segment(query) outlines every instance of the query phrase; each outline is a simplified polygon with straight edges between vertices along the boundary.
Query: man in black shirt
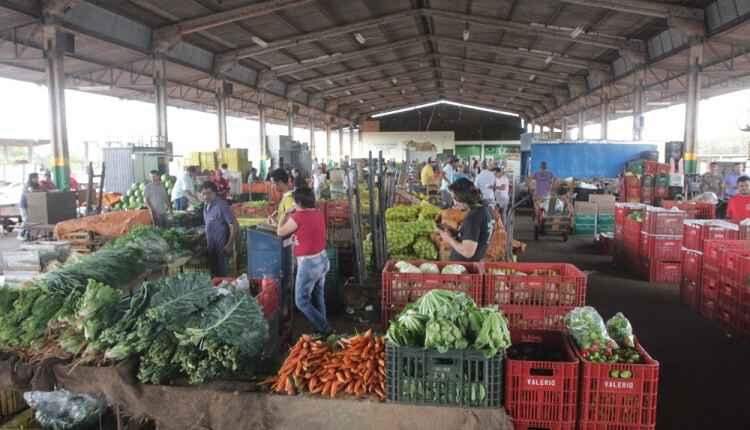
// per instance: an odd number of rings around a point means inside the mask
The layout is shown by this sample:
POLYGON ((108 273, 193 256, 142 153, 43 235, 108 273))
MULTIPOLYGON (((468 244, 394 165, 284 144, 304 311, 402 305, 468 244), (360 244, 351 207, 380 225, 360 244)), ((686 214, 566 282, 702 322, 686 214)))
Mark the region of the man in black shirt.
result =
POLYGON ((458 209, 470 209, 459 230, 457 238, 453 238, 447 231, 439 230, 442 240, 450 245, 452 249, 450 259, 454 261, 482 261, 487 251, 494 227, 494 220, 488 207, 482 203, 481 193, 470 180, 462 178, 453 183, 449 188, 454 201, 454 206, 458 209))

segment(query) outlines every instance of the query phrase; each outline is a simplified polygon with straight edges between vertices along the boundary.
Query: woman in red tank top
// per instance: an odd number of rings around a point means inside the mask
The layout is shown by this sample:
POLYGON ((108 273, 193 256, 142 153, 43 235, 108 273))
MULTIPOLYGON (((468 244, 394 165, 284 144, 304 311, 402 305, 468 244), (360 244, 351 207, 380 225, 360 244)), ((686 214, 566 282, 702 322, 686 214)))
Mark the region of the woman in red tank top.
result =
POLYGON ((331 330, 326 318, 325 299, 325 277, 330 268, 330 263, 326 254, 326 221, 322 212, 316 208, 314 192, 309 187, 296 188, 292 194, 295 204, 295 208, 277 228, 277 233, 281 238, 293 234, 295 239, 294 254, 297 260, 297 274, 295 284, 295 302, 297 307, 306 317, 319 333, 326 335, 330 334, 331 330))

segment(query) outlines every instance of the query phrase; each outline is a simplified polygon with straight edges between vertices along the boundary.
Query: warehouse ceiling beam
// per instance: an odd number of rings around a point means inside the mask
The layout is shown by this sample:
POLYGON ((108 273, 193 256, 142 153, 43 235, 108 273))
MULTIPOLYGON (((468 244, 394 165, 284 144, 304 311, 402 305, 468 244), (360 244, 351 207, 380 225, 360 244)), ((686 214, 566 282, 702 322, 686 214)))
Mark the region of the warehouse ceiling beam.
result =
POLYGON ((560 0, 561 2, 590 7, 600 8, 644 16, 667 19, 672 17, 702 21, 704 18, 704 13, 703 9, 683 6, 651 0, 560 0))
MULTIPOLYGON (((423 54, 416 55, 397 60, 360 68, 344 72, 312 78, 296 82, 290 85, 294 86, 305 87, 315 86, 334 81, 345 80, 358 77, 370 73, 379 72, 385 69, 408 64, 421 63, 426 63, 430 60, 423 54)), ((334 85, 333 83, 328 85, 334 85)))
POLYGON ((320 40, 360 31, 370 28, 413 17, 419 14, 420 10, 409 10, 344 25, 332 27, 322 30, 310 32, 295 36, 268 42, 263 47, 257 44, 227 51, 217 56, 217 64, 221 66, 247 58, 254 57, 282 50, 316 42, 320 40))
POLYGON ((296 74, 305 71, 332 64, 348 61, 354 59, 377 54, 394 50, 425 42, 427 38, 423 36, 419 37, 414 37, 359 50, 345 53, 338 53, 328 54, 314 58, 302 60, 299 62, 271 67, 271 70, 276 77, 296 74))
POLYGON ((432 39, 438 42, 452 44, 463 47, 472 48, 482 51, 495 53, 501 56, 506 56, 539 60, 548 64, 551 63, 575 69, 610 71, 610 65, 607 63, 586 59, 571 57, 561 53, 522 48, 518 47, 516 48, 469 41, 442 36, 431 36, 432 39))
POLYGON ((644 47, 643 41, 595 32, 578 31, 574 28, 567 28, 544 24, 524 23, 485 16, 431 9, 424 9, 422 13, 427 16, 446 19, 454 21, 482 25, 518 34, 549 37, 580 44, 615 50, 629 49, 642 51, 644 47))
POLYGON ((289 8, 302 6, 314 0, 268 0, 219 12, 180 21, 160 28, 154 31, 154 37, 155 45, 159 45, 163 49, 173 46, 185 36, 240 21, 266 15, 289 8))

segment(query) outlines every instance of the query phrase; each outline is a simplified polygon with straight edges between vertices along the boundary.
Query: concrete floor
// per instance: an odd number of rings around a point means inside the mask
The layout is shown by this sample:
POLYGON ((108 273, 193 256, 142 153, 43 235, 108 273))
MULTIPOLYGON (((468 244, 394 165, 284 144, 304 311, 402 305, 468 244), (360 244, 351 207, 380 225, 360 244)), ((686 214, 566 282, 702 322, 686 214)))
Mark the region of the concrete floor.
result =
POLYGON ((750 430, 750 340, 729 337, 714 323, 705 319, 679 303, 679 286, 662 286, 651 284, 613 265, 611 257, 599 255, 591 237, 574 237, 564 244, 559 236, 543 237, 534 243, 530 218, 521 216, 517 221, 516 238, 529 244, 526 254, 519 260, 531 262, 569 262, 589 272, 587 302, 607 318, 620 310, 629 318, 640 341, 653 358, 661 363, 657 430, 704 430, 714 429, 731 430, 750 430))

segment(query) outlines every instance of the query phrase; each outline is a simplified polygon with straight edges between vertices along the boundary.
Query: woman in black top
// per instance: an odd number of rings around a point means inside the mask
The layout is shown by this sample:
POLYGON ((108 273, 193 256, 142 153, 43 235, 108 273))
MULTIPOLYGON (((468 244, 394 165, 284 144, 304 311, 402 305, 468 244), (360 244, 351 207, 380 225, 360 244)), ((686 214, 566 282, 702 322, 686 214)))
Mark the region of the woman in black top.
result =
POLYGON ((448 187, 453 199, 455 208, 469 211, 460 228, 456 239, 447 231, 439 230, 442 240, 450 245, 452 249, 450 259, 454 261, 479 261, 483 259, 487 251, 494 227, 494 220, 488 207, 482 203, 481 194, 478 188, 468 179, 461 178, 448 187))

